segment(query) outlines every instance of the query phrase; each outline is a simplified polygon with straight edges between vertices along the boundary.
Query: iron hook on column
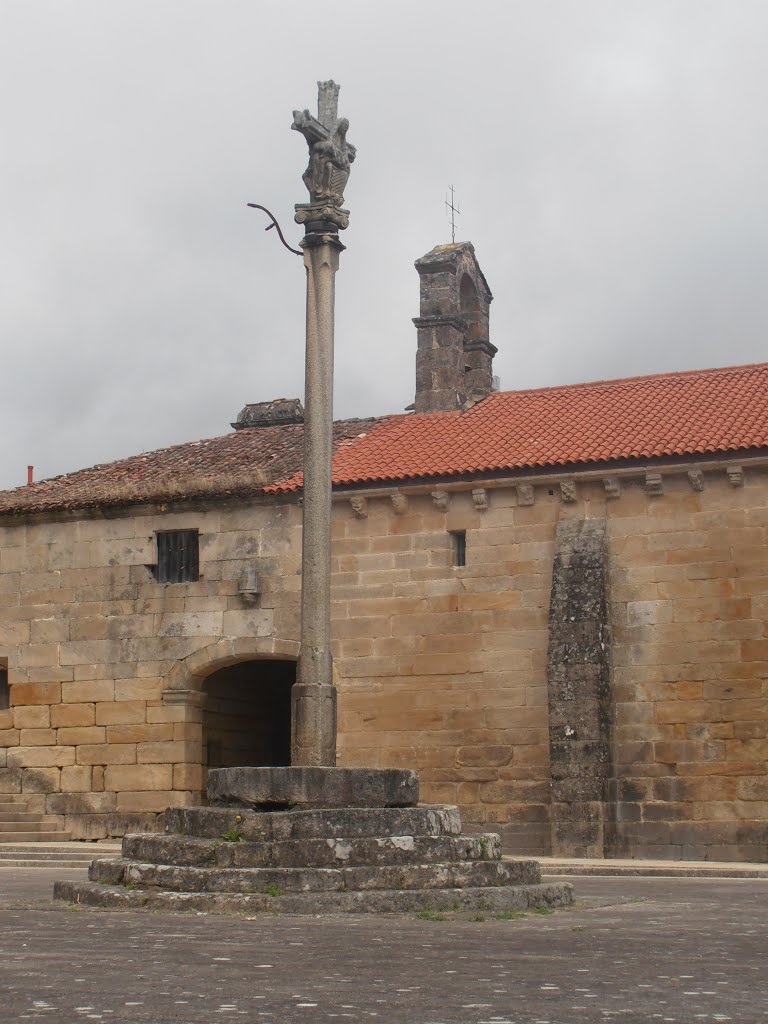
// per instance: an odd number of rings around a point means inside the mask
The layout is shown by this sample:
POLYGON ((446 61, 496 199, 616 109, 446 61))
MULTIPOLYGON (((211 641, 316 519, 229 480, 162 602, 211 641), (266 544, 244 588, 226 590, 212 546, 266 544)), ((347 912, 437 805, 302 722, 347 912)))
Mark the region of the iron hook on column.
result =
POLYGON ((265 207, 261 205, 252 203, 247 203, 248 207, 261 210, 267 214, 272 221, 265 229, 266 232, 276 227, 279 238, 284 247, 294 254, 301 256, 303 255, 302 251, 293 248, 288 244, 276 219, 272 213, 265 207))

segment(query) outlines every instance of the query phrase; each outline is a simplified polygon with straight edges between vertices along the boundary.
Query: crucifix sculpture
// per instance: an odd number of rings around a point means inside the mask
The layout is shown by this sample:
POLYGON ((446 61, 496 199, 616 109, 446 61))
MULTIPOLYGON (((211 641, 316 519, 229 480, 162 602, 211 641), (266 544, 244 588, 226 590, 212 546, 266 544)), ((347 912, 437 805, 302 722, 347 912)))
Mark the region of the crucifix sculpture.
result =
POLYGON ((335 276, 343 246, 337 233, 349 225, 349 211, 343 209, 344 192, 356 150, 346 139, 348 121, 337 116, 339 86, 329 81, 318 83, 318 117, 313 117, 308 110, 294 112, 293 128, 303 134, 309 146, 309 164, 302 178, 310 194, 310 203, 296 204, 296 222, 304 224, 305 235, 301 242, 307 278, 303 508, 301 618, 301 647, 296 682, 292 689, 291 765, 333 766, 336 760, 336 689, 334 685, 330 634, 331 510, 333 437, 333 357, 335 302, 335 276))
POLYGON ((339 86, 332 81, 318 82, 318 118, 311 115, 308 109, 293 112, 294 120, 292 128, 304 135, 309 147, 309 163, 302 179, 310 194, 310 203, 296 205, 296 222, 303 223, 323 222, 339 229, 347 228, 349 221, 348 211, 342 209, 345 188, 350 174, 350 166, 356 155, 356 149, 345 139, 349 124, 346 118, 338 119, 338 100, 339 86))

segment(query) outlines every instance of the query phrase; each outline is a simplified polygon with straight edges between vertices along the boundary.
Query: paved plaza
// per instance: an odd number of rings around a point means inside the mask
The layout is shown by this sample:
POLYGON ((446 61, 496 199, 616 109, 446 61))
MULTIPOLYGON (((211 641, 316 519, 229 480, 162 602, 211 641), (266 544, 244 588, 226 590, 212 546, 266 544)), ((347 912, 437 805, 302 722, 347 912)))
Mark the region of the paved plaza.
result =
POLYGON ((61 1024, 96 1020, 121 1024, 153 1024, 242 1020, 267 1024, 380 1021, 395 1024, 569 1024, 576 1022, 760 1022, 768 1019, 768 881, 751 879, 574 877, 579 900, 575 909, 506 919, 461 920, 408 917, 243 917, 85 910, 52 903, 49 896, 54 878, 83 878, 83 870, 5 868, 0 870, 0 1004, 3 1022, 46 1020, 61 1024))

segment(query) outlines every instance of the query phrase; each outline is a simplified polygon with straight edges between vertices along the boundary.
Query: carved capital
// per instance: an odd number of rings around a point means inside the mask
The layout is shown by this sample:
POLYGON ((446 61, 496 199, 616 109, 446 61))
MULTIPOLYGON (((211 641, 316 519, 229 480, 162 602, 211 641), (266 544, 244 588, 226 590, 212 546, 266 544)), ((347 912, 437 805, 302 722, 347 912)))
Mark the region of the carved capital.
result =
POLYGON ((301 224, 333 225, 340 230, 346 229, 349 225, 349 211, 340 208, 328 203, 312 203, 308 204, 295 204, 295 222, 301 224))

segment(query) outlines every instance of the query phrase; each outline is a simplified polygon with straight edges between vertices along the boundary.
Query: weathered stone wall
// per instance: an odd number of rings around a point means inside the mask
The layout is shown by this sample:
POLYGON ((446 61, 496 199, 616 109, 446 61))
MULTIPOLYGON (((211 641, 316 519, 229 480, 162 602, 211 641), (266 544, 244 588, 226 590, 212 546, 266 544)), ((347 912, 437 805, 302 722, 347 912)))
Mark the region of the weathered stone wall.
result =
POLYGON ((0 712, 0 792, 22 793, 32 809, 58 815, 74 836, 97 837, 154 825, 158 811, 198 799, 203 786, 202 715, 200 693, 174 692, 164 697, 171 671, 202 650, 221 650, 222 665, 253 654, 270 656, 273 636, 296 642, 298 631, 297 598, 300 582, 300 511, 294 504, 227 511, 210 510, 108 519, 90 519, 0 527, 0 656, 8 659, 12 708, 0 712), (147 568, 155 562, 155 530, 199 529, 201 580, 192 583, 160 585, 147 568), (246 605, 238 593, 239 576, 248 565, 257 568, 263 591, 257 608, 246 605))
POLYGON ((547 677, 550 748, 552 851, 555 855, 601 857, 612 842, 613 809, 609 785, 613 777, 612 725, 613 705, 610 671, 611 642, 608 621, 606 519, 565 519, 558 524, 550 606, 547 677))
POLYGON ((546 492, 535 505, 520 505, 514 487, 489 492, 466 490, 445 495, 370 499, 363 519, 349 507, 336 510, 334 622, 339 680, 340 752, 343 762, 420 768, 423 800, 460 804, 469 827, 500 826, 507 845, 525 853, 549 848, 549 760, 546 669, 547 627, 555 527, 560 514, 560 501, 546 492), (451 531, 467 531, 467 565, 454 567, 451 531))
POLYGON ((450 500, 411 496, 406 505, 383 498, 368 501, 363 517, 339 508, 336 525, 337 669, 340 675, 340 751, 345 762, 419 767, 424 800, 457 802, 472 825, 499 827, 509 849, 550 852, 552 825, 563 850, 583 836, 585 802, 568 827, 563 816, 553 820, 550 782, 560 794, 581 784, 603 792, 601 830, 587 852, 640 856, 768 860, 768 644, 765 621, 768 604, 768 475, 757 464, 744 471, 719 467, 558 482, 451 494, 450 500), (584 745, 581 763, 561 772, 557 701, 547 710, 548 621, 557 523, 605 522, 606 628, 610 627, 611 649, 572 697, 593 702, 599 741, 584 745), (452 567, 449 530, 467 530, 467 566, 452 567))
POLYGON ((765 635, 768 601, 768 479, 764 468, 737 471, 664 477, 662 495, 651 480, 648 489, 637 483, 610 504, 611 612, 613 623, 613 672, 617 839, 614 854, 653 857, 767 860, 768 854, 768 642, 765 635))
MULTIPOLYGON (((340 764, 419 768, 423 800, 458 803, 469 826, 499 828, 509 850, 549 853, 553 826, 568 840, 551 783, 558 773, 552 745, 560 742, 550 615, 557 534, 589 535, 604 523, 604 585, 612 672, 584 673, 576 700, 597 701, 612 760, 597 762, 585 746, 581 769, 559 775, 568 785, 598 779, 603 795, 606 853, 640 856, 767 858, 768 592, 768 473, 752 464, 741 474, 723 464, 690 473, 670 466, 663 475, 545 480, 432 492, 414 489, 337 499, 334 508, 334 606, 335 668, 339 690, 340 764), (454 566, 451 531, 467 531, 467 565, 454 566), (600 676, 600 693, 588 688, 600 676)), ((297 655, 301 512, 295 504, 0 527, 0 658, 8 658, 12 708, 0 712, 0 792, 24 792, 35 809, 59 814, 76 835, 97 836, 152 824, 164 806, 193 802, 202 790, 204 679, 220 667, 255 657, 293 658, 297 655), (155 529, 194 528, 201 530, 201 581, 161 586, 150 577, 155 529), (265 591, 258 607, 249 607, 238 594, 238 578, 245 567, 256 566, 265 591)))

